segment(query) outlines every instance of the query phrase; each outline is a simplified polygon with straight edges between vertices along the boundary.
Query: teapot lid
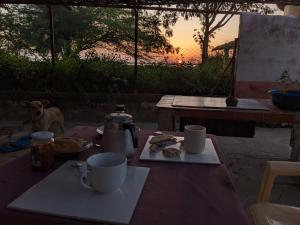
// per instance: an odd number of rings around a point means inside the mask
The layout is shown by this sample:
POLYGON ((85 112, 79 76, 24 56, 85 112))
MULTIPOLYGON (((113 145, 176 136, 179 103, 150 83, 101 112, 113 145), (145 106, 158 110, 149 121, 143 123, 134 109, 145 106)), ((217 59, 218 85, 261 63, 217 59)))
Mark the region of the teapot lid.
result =
POLYGON ((106 115, 106 120, 107 122, 124 123, 128 123, 132 122, 132 115, 125 113, 125 106, 123 105, 117 105, 115 113, 110 113, 107 117, 106 115))
POLYGON ((52 132, 46 131, 37 131, 39 132, 35 132, 31 134, 32 139, 39 141, 47 141, 51 139, 52 137, 53 139, 54 134, 52 132))

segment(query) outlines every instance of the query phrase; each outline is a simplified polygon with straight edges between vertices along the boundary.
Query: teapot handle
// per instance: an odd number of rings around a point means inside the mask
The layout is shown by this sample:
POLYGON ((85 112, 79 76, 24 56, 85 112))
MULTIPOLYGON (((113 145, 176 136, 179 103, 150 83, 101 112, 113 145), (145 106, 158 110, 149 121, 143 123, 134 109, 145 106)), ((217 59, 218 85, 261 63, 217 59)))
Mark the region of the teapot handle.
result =
POLYGON ((123 130, 128 129, 130 131, 132 138, 134 148, 137 148, 138 146, 138 140, 136 126, 133 124, 125 123, 123 127, 125 129, 123 130))

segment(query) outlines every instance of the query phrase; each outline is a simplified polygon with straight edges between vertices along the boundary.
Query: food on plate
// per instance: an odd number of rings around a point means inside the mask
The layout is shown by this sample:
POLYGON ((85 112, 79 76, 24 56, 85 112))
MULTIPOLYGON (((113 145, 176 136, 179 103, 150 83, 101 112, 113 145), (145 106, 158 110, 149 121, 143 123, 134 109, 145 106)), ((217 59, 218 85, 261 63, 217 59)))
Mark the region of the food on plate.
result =
POLYGON ((81 140, 76 138, 72 138, 58 137, 59 138, 55 138, 54 147, 54 151, 59 154, 63 154, 80 152, 82 148, 82 142, 81 140))
POLYGON ((151 153, 155 153, 160 151, 163 150, 165 149, 163 148, 168 148, 175 147, 172 145, 176 145, 178 141, 177 142, 177 138, 172 135, 167 135, 161 134, 163 135, 159 135, 152 137, 149 141, 150 145, 149 150, 151 153))
POLYGON ((163 155, 167 157, 173 158, 174 157, 179 157, 181 153, 181 150, 174 148, 168 148, 161 150, 163 151, 163 155))
POLYGON ((149 150, 151 153, 155 153, 163 149, 158 145, 156 144, 152 144, 149 149, 149 150))
POLYGON ((158 144, 169 141, 175 138, 173 137, 175 136, 169 135, 157 135, 159 136, 155 136, 150 139, 149 143, 152 144, 158 144))

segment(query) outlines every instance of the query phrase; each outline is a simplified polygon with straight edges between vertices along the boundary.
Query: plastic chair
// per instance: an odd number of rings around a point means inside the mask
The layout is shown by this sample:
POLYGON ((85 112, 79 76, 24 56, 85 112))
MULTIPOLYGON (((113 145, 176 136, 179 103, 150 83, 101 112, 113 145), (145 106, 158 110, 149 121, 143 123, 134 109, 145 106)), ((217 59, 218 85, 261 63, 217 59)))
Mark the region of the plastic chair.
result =
POLYGON ((279 204, 275 204, 268 202, 269 200, 274 182, 277 176, 300 176, 300 162, 294 162, 272 161, 268 161, 265 169, 258 197, 257 204, 252 205, 249 210, 253 220, 253 225, 300 225, 300 208, 284 205, 279 204))

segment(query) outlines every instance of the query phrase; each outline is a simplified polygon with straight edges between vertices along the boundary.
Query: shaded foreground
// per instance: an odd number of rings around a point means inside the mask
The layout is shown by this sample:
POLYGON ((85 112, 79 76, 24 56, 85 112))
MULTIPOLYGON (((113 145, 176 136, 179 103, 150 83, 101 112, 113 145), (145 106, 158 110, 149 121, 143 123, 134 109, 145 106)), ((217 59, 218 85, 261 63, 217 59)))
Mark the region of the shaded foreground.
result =
MULTIPOLYGON (((219 145, 224 154, 226 165, 231 175, 233 181, 241 197, 241 199, 245 208, 254 203, 258 194, 259 187, 266 160, 288 160, 290 153, 289 146, 290 128, 263 128, 257 127, 255 138, 247 138, 225 137, 218 136, 219 145)), ((275 184, 273 193, 271 198, 273 202, 285 204, 289 204, 295 206, 300 206, 300 182, 299 178, 279 178, 275 184)), ((0 167, 5 164, 17 158, 26 153, 26 150, 15 153, 4 154, 0 155, 0 167)), ((66 122, 66 129, 79 125, 99 126, 102 124, 96 123, 66 122)), ((156 130, 157 124, 153 123, 136 123, 140 128, 150 130, 156 130)), ((20 122, 10 122, 1 122, 0 127, 3 126, 14 125, 18 126, 20 122)))

